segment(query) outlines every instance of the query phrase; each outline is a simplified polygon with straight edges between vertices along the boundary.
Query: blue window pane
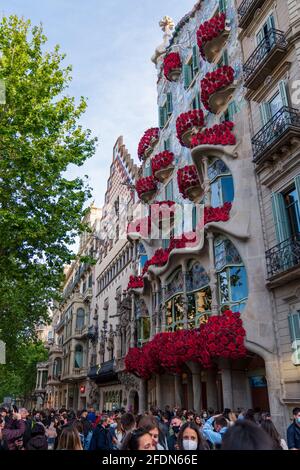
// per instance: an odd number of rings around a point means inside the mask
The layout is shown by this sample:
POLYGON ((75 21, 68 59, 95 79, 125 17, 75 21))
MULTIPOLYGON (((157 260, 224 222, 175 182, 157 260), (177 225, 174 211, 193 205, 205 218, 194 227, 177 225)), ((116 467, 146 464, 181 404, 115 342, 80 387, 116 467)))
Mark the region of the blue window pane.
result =
POLYGON ((231 176, 222 177, 221 181, 222 187, 223 205, 226 202, 232 202, 234 198, 234 193, 233 180, 232 176, 231 176))
POLYGON ((219 179, 212 183, 211 186, 211 203, 212 207, 218 207, 222 205, 222 201, 220 183, 219 179))
POLYGON ((145 264, 148 259, 147 255, 142 255, 140 258, 140 264, 142 268, 143 268, 145 264))
POLYGON ((244 267, 234 267, 230 268, 230 277, 231 297, 231 301, 234 302, 247 298, 248 294, 248 290, 247 281, 246 271, 244 267))

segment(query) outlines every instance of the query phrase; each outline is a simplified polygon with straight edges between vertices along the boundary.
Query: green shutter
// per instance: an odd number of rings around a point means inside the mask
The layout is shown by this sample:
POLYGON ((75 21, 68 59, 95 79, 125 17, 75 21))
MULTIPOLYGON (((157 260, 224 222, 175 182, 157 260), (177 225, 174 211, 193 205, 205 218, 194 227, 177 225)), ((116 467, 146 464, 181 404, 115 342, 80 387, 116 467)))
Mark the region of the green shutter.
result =
POLYGON ((194 45, 192 49, 192 64, 194 76, 198 71, 199 69, 199 50, 197 45, 194 45))
POLYGON ((280 80, 282 81, 279 81, 279 89, 281 97, 283 107, 284 106, 289 106, 289 102, 287 90, 287 86, 285 81, 284 80, 280 80))
POLYGON ((159 127, 162 128, 164 127, 164 107, 159 107, 159 127))
POLYGON ((262 125, 263 126, 272 118, 270 106, 270 104, 266 102, 265 102, 261 104, 260 104, 259 108, 262 125))
POLYGON ((225 49, 222 54, 222 65, 226 65, 228 66, 229 64, 228 53, 227 49, 225 49))
POLYGON ((165 191, 166 200, 174 201, 173 200, 173 181, 171 180, 167 185, 165 191))
POLYGON ((295 186, 297 192, 298 198, 298 209, 300 212, 300 175, 299 175, 294 178, 295 186))
POLYGON ((280 243, 286 240, 290 237, 290 226, 288 218, 287 212, 283 195, 280 193, 272 193, 272 209, 275 227, 277 241, 280 243))
POLYGON ((267 23, 266 21, 268 31, 273 30, 271 29, 275 29, 275 23, 273 15, 270 15, 267 20, 267 23))
POLYGON ((227 4, 226 0, 219 0, 219 9, 220 13, 225 13, 226 11, 226 5, 227 7, 226 2, 227 4))
POLYGON ((188 88, 189 87, 192 80, 192 70, 190 65, 189 64, 185 64, 183 67, 184 84, 184 88, 188 88))
POLYGON ((200 101, 200 96, 198 92, 195 97, 195 99, 196 109, 200 109, 201 108, 200 101))
POLYGON ((170 150, 170 138, 169 138, 165 140, 164 143, 164 150, 170 150))
POLYGON ((231 101, 233 102, 229 103, 227 111, 228 113, 228 119, 229 121, 233 121, 234 119, 234 115, 236 114, 237 110, 235 101, 231 101))
POLYGON ((167 111, 168 117, 171 113, 172 115, 173 110, 172 93, 169 93, 168 91, 167 96, 167 111))
POLYGON ((196 230, 197 222, 197 208, 198 207, 194 206, 192 212, 192 230, 194 231, 196 230))

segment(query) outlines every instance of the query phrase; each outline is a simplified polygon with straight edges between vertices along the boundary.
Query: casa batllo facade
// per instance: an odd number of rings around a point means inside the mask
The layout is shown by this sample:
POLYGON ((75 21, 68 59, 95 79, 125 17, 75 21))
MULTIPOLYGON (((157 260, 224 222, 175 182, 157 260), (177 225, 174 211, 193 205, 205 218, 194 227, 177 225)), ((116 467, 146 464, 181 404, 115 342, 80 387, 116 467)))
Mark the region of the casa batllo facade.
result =
MULTIPOLYGON (((270 97, 276 88, 284 100, 288 69, 295 78, 299 72, 296 39, 286 39, 276 31, 274 40, 280 37, 280 45, 273 63, 281 71, 270 80, 271 62, 263 79, 264 91, 257 92, 255 78, 248 76, 247 61, 253 52, 255 40, 260 43, 267 24, 274 29, 279 28, 293 36, 298 30, 291 25, 292 18, 296 19, 295 7, 289 2, 289 12, 284 1, 272 5, 276 12, 275 24, 267 18, 267 8, 257 11, 258 7, 269 2, 243 1, 243 11, 252 8, 252 26, 241 25, 243 15, 234 1, 201 1, 175 26, 168 16, 159 23, 164 32, 164 41, 152 58, 157 70, 158 111, 159 125, 151 122, 140 142, 138 152, 142 167, 143 176, 136 185, 139 198, 150 207, 147 215, 151 216, 153 202, 169 207, 169 234, 162 227, 164 215, 159 216, 158 230, 163 234, 159 241, 149 237, 147 230, 155 225, 153 218, 133 221, 128 232, 129 238, 146 253, 148 261, 141 275, 132 280, 130 292, 146 306, 142 314, 136 309, 135 345, 144 347, 131 350, 125 359, 125 368, 140 379, 136 409, 177 404, 188 409, 256 408, 270 411, 278 427, 283 430, 289 422, 292 407, 299 402, 299 370, 292 360, 292 344, 288 326, 288 304, 283 308, 282 293, 298 302, 297 281, 289 289, 270 283, 265 251, 274 245, 276 228, 271 220, 271 192, 270 188, 268 207, 260 178, 269 176, 257 164, 253 136, 261 127, 260 115, 266 120, 266 110, 259 110, 260 102, 270 97), (182 224, 182 234, 178 241, 178 226, 175 207, 179 204, 190 204, 192 226, 182 224), (188 243, 185 234, 193 230, 196 235, 199 227, 203 227, 193 243, 188 243), (286 47, 289 54, 290 67, 281 63, 286 47), (200 202, 204 207, 204 214, 195 208, 200 202), (159 336, 160 332, 170 332, 174 336, 159 336), (191 346, 184 349, 184 341, 191 346)), ((280 188, 296 177, 297 171, 292 175, 287 171, 285 184, 277 170, 273 168, 274 179, 280 188)))

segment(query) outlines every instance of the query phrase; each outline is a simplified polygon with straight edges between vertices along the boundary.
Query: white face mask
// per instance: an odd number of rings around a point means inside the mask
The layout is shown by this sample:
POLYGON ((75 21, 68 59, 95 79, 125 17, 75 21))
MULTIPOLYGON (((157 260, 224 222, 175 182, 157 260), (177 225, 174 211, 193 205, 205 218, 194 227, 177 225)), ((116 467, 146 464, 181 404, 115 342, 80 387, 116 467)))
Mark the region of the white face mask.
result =
POLYGON ((184 439, 183 442, 183 446, 184 450, 189 450, 194 451, 192 450, 197 450, 198 444, 196 441, 193 441, 189 439, 184 439))

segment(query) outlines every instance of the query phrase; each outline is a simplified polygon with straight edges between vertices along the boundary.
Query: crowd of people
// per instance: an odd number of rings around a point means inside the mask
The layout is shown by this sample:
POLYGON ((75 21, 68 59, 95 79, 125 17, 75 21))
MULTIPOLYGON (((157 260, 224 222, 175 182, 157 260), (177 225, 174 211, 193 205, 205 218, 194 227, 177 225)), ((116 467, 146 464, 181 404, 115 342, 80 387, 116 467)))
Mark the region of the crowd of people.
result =
POLYGON ((0 450, 104 450, 108 451, 131 450, 161 451, 166 450, 187 450, 191 451, 220 449, 229 450, 300 450, 300 408, 293 409, 293 420, 287 430, 287 440, 280 436, 272 420, 270 413, 264 413, 250 409, 248 411, 240 409, 236 412, 226 408, 221 414, 211 409, 203 410, 199 415, 192 411, 166 407, 164 411, 154 408, 142 415, 135 416, 131 413, 122 410, 111 412, 95 412, 93 408, 76 412, 63 408, 59 410, 29 411, 23 407, 19 409, 2 406, 0 410, 0 450))

